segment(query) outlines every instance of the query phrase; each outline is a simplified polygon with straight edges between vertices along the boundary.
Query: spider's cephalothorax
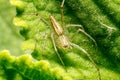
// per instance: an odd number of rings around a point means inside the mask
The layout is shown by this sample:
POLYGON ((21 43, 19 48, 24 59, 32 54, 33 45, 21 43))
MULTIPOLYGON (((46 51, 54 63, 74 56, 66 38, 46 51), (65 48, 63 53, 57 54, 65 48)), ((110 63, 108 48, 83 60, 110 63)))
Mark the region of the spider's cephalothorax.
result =
POLYGON ((63 30, 60 26, 52 15, 50 15, 50 19, 55 32, 56 33, 58 37, 58 41, 57 41, 59 45, 59 47, 64 48, 62 49, 66 48, 69 48, 70 46, 70 42, 67 37, 63 34, 63 30))

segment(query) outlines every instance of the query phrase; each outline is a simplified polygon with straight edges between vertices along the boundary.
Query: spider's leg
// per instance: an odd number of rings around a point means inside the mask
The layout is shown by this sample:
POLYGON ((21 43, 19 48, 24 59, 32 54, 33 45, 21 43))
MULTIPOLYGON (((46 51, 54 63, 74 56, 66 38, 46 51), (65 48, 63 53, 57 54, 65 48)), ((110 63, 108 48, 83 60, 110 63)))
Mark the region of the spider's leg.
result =
POLYGON ((101 80, 101 76, 99 68, 94 61, 88 52, 84 49, 78 45, 73 43, 71 43, 72 46, 82 51, 89 59, 93 64, 97 70, 98 74, 99 80, 101 80))
POLYGON ((45 35, 43 37, 42 49, 42 56, 44 56, 44 50, 46 45, 47 33, 45 31, 45 35))
MULTIPOLYGON (((40 58, 41 60, 44 55, 44 54, 45 44, 46 46, 45 42, 47 38, 47 34, 45 33, 43 37, 43 42, 41 46, 41 56, 40 54, 41 58, 40 58)), ((35 37, 35 48, 34 46, 33 52, 35 52, 37 51, 37 47, 39 43, 40 35, 40 33, 38 33, 35 37)), ((31 53, 33 54, 35 53, 31 53)))
POLYGON ((83 30, 82 29, 78 29, 78 32, 82 32, 83 33, 93 41, 96 47, 98 47, 97 44, 97 43, 93 37, 92 37, 87 33, 83 30))
POLYGON ((38 40, 39 39, 35 38, 35 43, 34 52, 36 50, 38 42, 38 40))
POLYGON ((59 59, 62 65, 65 67, 65 65, 62 59, 59 54, 56 46, 54 37, 54 33, 51 33, 51 37, 54 48, 55 52, 59 59))
POLYGON ((44 18, 46 17, 43 17, 39 14, 36 12, 32 13, 26 13, 22 14, 25 15, 35 16, 45 23, 47 26, 50 26, 49 22, 44 18))
POLYGON ((76 27, 80 28, 84 30, 83 26, 79 24, 67 24, 66 26, 67 28, 72 27, 76 27))
POLYGON ((61 7, 62 8, 63 8, 65 1, 66 0, 62 0, 61 7))
POLYGON ((43 56, 40 54, 38 54, 39 50, 38 52, 39 41, 39 37, 40 39, 39 34, 37 34, 34 39, 34 41, 35 41, 33 50, 31 54, 34 58, 41 59, 42 59, 43 56), (37 55, 39 56, 36 56, 37 55))
POLYGON ((61 15, 62 27, 64 26, 64 20, 63 16, 63 14, 64 16, 63 11, 65 0, 62 0, 61 6, 60 7, 61 15))
POLYGON ((73 24, 69 24, 68 26, 67 24, 67 28, 72 27, 79 27, 78 31, 76 31, 76 33, 81 32, 84 34, 93 41, 96 47, 98 47, 97 44, 97 43, 94 38, 87 33, 85 31, 83 27, 82 26, 82 25, 73 24))

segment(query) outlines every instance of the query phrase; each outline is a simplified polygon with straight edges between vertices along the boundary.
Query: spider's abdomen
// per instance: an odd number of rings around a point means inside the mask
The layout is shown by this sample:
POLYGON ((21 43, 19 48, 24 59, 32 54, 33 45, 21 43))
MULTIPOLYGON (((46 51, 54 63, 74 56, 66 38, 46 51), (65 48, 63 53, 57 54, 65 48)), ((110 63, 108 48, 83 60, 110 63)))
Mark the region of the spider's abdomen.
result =
POLYGON ((63 48, 69 48, 70 47, 70 43, 66 36, 63 35, 59 36, 58 40, 59 38, 59 46, 63 48))

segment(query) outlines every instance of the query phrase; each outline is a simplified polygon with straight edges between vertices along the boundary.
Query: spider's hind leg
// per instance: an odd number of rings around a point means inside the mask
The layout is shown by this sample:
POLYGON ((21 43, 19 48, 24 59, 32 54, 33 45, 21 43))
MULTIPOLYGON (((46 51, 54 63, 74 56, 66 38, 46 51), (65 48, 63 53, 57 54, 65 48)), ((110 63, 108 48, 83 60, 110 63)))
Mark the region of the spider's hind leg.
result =
POLYGON ((74 43, 71 43, 71 45, 84 53, 89 59, 93 64, 95 67, 98 73, 99 80, 101 80, 101 76, 99 68, 94 61, 88 52, 84 49, 78 45, 74 43))

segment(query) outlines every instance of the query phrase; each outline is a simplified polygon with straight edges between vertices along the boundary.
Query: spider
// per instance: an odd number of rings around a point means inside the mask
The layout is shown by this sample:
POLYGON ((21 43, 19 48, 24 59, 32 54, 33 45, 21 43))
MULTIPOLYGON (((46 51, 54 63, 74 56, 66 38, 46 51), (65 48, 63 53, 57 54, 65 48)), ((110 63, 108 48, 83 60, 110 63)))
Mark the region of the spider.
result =
MULTIPOLYGON (((94 61, 88 52, 80 46, 70 41, 66 35, 64 34, 64 30, 61 28, 65 27, 63 26, 64 22, 63 17, 63 11, 65 0, 62 0, 61 6, 60 7, 61 17, 61 21, 62 25, 60 27, 60 25, 52 15, 49 15, 50 20, 52 25, 53 30, 54 28, 54 34, 52 31, 51 35, 51 39, 54 47, 55 52, 59 59, 62 65, 65 66, 65 65, 58 51, 56 44, 54 35, 56 34, 58 38, 59 44, 58 46, 60 46, 60 48, 64 49, 68 49, 72 47, 74 47, 83 52, 89 59, 93 64, 95 67, 98 73, 99 79, 100 80, 101 80, 101 77, 99 68, 94 61)), ((84 29, 81 25, 74 24, 72 25, 67 25, 70 26, 74 26, 79 27, 78 31, 76 32, 82 32, 83 33, 93 41, 96 46, 97 46, 97 44, 95 40, 87 33, 86 33, 84 29)), ((36 16, 40 16, 43 22, 44 22, 49 25, 46 20, 45 20, 38 14, 36 14, 36 16)))
MULTIPOLYGON (((75 47, 80 50, 85 54, 86 54, 86 55, 90 60, 96 68, 98 72, 99 80, 101 80, 101 76, 100 73, 99 68, 95 63, 93 59, 91 57, 89 53, 88 55, 88 52, 84 49, 78 45, 74 43, 70 42, 66 35, 63 33, 63 30, 59 25, 55 19, 51 14, 50 16, 50 21, 51 19, 52 27, 53 27, 55 32, 57 35, 60 42, 58 43, 61 45, 58 45, 63 47, 61 48, 70 48, 71 46, 75 47)), ((81 28, 77 31, 79 31, 83 33, 91 39, 95 44, 97 47, 97 44, 95 40, 88 34, 86 33, 81 25, 68 25, 71 26, 77 26, 81 28)), ((62 64, 65 65, 60 56, 57 50, 56 43, 55 42, 54 35, 52 32, 51 37, 52 41, 54 46, 54 48, 62 64)), ((62 0, 61 7, 60 5, 61 11, 61 15, 62 27, 64 22, 63 17, 63 9, 65 1, 66 0, 62 0)))

